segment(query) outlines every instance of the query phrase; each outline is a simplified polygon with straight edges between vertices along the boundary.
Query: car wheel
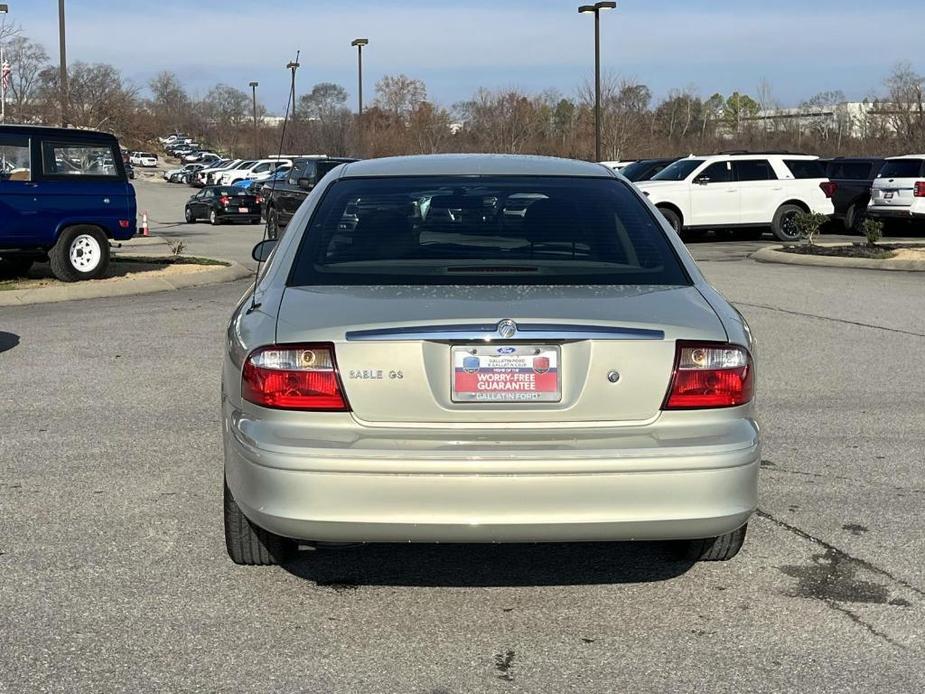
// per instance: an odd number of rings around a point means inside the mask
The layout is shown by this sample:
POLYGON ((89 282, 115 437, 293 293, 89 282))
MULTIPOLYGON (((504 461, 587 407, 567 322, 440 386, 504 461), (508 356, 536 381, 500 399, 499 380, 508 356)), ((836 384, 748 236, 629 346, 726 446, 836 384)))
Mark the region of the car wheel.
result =
POLYGON ((852 205, 847 212, 844 222, 845 229, 848 233, 855 234, 861 234, 861 228, 864 222, 867 217, 866 212, 866 206, 862 208, 858 208, 856 205, 852 205))
POLYGON ((192 214, 191 209, 187 206, 185 209, 185 219, 187 223, 192 224, 196 222, 196 217, 192 214))
POLYGON ((680 215, 671 208, 661 207, 657 207, 658 210, 675 231, 676 233, 680 234, 682 230, 682 221, 680 215))
POLYGON ((678 543, 679 554, 684 559, 695 561, 726 561, 735 557, 743 546, 747 530, 747 524, 734 531, 717 537, 684 541, 678 543))
POLYGON ((267 214, 267 235, 268 239, 278 239, 279 235, 279 225, 278 214, 275 209, 271 209, 267 214))
POLYGON ((49 253, 50 266, 55 277, 64 282, 93 279, 100 277, 108 267, 110 256, 110 249, 107 237, 99 228, 88 226, 75 226, 64 230, 49 253))
POLYGON ((776 212, 772 221, 772 231, 777 239, 787 242, 796 241, 800 239, 800 235, 796 225, 796 216, 805 211, 797 205, 789 204, 783 204, 776 212))
POLYGON ((0 257, 0 278, 13 278, 26 276, 34 263, 34 259, 30 257, 13 255, 9 256, 0 257))
POLYGON ((210 224, 215 225, 220 224, 220 220, 215 210, 211 210, 209 217, 210 224))
POLYGON ((245 516, 236 502, 226 482, 224 486, 224 527, 227 553, 234 563, 244 565, 276 565, 290 557, 295 549, 294 541, 278 536, 255 525, 245 516))

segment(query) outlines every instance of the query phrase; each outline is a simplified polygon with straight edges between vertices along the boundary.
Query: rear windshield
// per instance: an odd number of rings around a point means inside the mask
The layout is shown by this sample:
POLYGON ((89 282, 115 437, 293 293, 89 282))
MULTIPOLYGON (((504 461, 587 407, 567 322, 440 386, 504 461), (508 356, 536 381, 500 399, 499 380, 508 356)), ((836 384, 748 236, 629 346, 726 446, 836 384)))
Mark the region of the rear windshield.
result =
POLYGON ((624 182, 611 179, 560 177, 429 177, 346 179, 335 182, 325 194, 303 238, 290 277, 291 285, 534 285, 601 284, 685 285, 691 283, 654 215, 624 182))
POLYGON ((844 161, 836 160, 829 163, 827 167, 827 176, 832 179, 847 180, 868 180, 871 178, 872 168, 876 171, 880 167, 880 162, 854 161, 844 161))
POLYGON ((705 161, 702 159, 682 159, 671 164, 650 179, 653 180, 661 180, 680 181, 684 180, 698 167, 705 161))
POLYGON ((896 160, 887 160, 883 165, 877 177, 880 178, 914 178, 920 176, 922 169, 923 160, 919 159, 900 159, 896 160))
POLYGON ((821 162, 817 160, 788 160, 783 161, 796 179, 819 179, 826 178, 825 170, 821 162))
POLYGON ((218 187, 214 187, 213 189, 216 195, 240 196, 242 191, 240 187, 230 186, 222 186, 218 187))

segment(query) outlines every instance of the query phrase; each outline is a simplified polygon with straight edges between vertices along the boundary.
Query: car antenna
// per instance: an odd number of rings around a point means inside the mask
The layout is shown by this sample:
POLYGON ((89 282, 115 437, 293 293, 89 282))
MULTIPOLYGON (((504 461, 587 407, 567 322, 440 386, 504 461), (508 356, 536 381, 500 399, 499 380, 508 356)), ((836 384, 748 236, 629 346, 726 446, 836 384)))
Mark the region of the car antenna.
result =
MULTIPOLYGON (((295 100, 295 90, 294 67, 293 72, 293 78, 287 101, 287 104, 282 125, 277 158, 277 163, 281 159, 285 138, 287 126, 290 114, 290 109, 295 100)), ((257 289, 260 279, 260 272, 262 260, 258 257, 254 287, 251 304, 246 313, 251 313, 261 305, 256 300, 257 289)), ((269 224, 269 215, 267 215, 263 235, 261 242, 268 240, 269 224)), ((270 182, 270 196, 272 197, 275 192, 277 180, 274 176, 270 182)), ((297 51, 295 59, 290 65, 299 66, 300 49, 297 51)))

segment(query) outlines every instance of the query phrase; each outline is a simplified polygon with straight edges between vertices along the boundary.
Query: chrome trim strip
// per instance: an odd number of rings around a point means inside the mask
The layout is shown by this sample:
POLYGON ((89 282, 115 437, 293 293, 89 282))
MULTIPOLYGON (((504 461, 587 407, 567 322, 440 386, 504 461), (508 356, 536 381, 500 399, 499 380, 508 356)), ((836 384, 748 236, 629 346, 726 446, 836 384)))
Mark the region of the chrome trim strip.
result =
MULTIPOLYGON (((487 342, 508 340, 499 336, 497 324, 452 324, 433 326, 415 326, 353 331, 346 332, 346 341, 483 341, 487 342)), ((536 323, 518 323, 516 335, 511 340, 524 341, 551 340, 664 340, 665 334, 660 330, 620 327, 569 324, 536 323)))

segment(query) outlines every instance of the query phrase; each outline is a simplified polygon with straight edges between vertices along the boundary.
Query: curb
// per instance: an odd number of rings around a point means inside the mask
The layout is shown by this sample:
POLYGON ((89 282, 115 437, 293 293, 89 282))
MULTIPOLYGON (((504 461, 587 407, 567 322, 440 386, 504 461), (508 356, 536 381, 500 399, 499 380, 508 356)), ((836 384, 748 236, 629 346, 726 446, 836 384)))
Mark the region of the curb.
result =
POLYGON ((890 271, 925 272, 925 260, 908 260, 890 259, 880 260, 861 258, 848 258, 824 256, 815 256, 784 252, 780 250, 784 246, 771 246, 760 249, 752 254, 750 258, 758 262, 810 266, 890 271))
POLYGON ((254 273, 242 265, 228 260, 229 266, 210 267, 194 273, 183 274, 170 278, 122 278, 118 282, 103 284, 92 281, 71 283, 59 286, 4 291, 0 291, 0 307, 15 306, 89 299, 126 296, 172 291, 198 286, 225 283, 252 277, 254 273))

